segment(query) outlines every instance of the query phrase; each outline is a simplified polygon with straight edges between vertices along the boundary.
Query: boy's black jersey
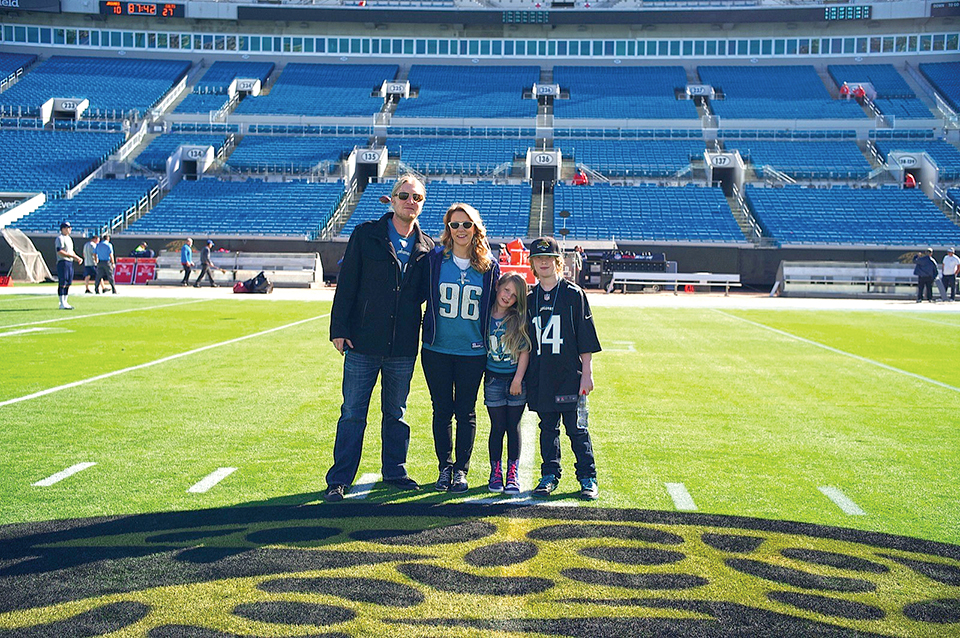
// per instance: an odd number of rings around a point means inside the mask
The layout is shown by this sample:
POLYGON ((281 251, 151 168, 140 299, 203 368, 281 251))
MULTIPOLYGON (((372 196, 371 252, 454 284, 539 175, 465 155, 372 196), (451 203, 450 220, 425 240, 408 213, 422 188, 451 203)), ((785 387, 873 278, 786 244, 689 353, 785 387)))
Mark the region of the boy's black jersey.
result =
POLYGON ((553 290, 545 293, 538 283, 528 295, 528 314, 530 334, 533 345, 526 377, 528 404, 531 410, 539 412, 560 412, 576 409, 581 377, 581 353, 593 353, 601 350, 589 303, 583 290, 562 278, 553 290))

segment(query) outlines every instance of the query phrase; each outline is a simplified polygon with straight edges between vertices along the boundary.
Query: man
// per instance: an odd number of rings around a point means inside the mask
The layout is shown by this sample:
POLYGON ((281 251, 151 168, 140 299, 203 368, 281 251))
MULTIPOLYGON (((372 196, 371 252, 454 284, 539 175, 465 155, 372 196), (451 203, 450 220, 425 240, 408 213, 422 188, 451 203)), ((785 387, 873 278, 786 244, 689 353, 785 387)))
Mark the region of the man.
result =
POLYGON ((110 284, 111 288, 112 294, 117 294, 114 278, 115 266, 115 251, 110 240, 110 234, 104 234, 96 248, 96 252, 98 260, 95 287, 96 294, 100 294, 101 290, 101 282, 105 280, 110 284))
POLYGON ((960 269, 960 259, 956 256, 954 247, 949 247, 942 263, 942 268, 944 289, 949 290, 950 300, 952 302, 956 301, 957 276, 960 269))
POLYGON ((361 224, 353 231, 344 253, 331 314, 330 337, 335 348, 344 356, 343 399, 334 448, 334 462, 326 476, 326 501, 342 501, 346 488, 353 482, 359 467, 370 399, 377 377, 381 377, 381 474, 385 482, 403 490, 419 490, 419 485, 406 473, 406 458, 409 445, 410 428, 403 418, 418 349, 422 314, 421 307, 428 252, 435 246, 433 240, 422 232, 417 221, 425 199, 425 187, 417 177, 408 174, 400 177, 393 187, 390 200, 393 209, 378 220, 361 224))
POLYGON ((211 255, 214 242, 212 239, 208 239, 205 246, 201 251, 201 270, 193 287, 199 288, 203 277, 207 277, 211 287, 219 287, 213 279, 212 270, 216 269, 225 274, 225 270, 216 266, 212 261, 211 255))
POLYGON ((933 248, 928 248, 922 253, 917 254, 914 258, 915 267, 914 271, 914 275, 918 277, 917 303, 921 303, 925 290, 927 301, 932 302, 934 301, 932 293, 933 283, 937 277, 938 273, 938 266, 933 256, 933 248))
POLYGON ((191 272, 194 265, 192 258, 193 253, 192 249, 193 239, 188 237, 181 249, 181 263, 184 273, 184 277, 181 282, 181 286, 186 286, 188 285, 191 272))
POLYGON ((99 236, 95 233, 89 236, 88 242, 84 245, 83 252, 84 277, 85 289, 85 294, 91 294, 92 292, 89 287, 91 280, 96 278, 97 265, 96 248, 99 241, 99 236))
POLYGON ((74 277, 74 263, 81 264, 83 259, 75 253, 72 239, 70 235, 72 228, 69 222, 64 221, 60 225, 60 233, 55 240, 55 247, 57 258, 58 288, 58 294, 60 302, 59 308, 63 310, 71 310, 75 309, 68 303, 68 294, 70 285, 74 277))

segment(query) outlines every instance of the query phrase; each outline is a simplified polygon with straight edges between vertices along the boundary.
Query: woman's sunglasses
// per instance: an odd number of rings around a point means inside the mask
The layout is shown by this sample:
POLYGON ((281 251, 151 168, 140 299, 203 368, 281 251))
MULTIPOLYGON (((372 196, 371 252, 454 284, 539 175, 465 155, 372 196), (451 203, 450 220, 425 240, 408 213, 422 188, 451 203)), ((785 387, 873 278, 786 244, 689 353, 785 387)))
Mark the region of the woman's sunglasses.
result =
POLYGON ((423 194, 418 193, 398 192, 395 196, 402 201, 406 201, 411 195, 415 202, 420 202, 424 201, 425 197, 423 194))
POLYGON ((452 221, 447 224, 451 229, 456 230, 463 226, 463 228, 469 230, 474 226, 474 222, 470 221, 465 221, 461 222, 457 221, 452 221))

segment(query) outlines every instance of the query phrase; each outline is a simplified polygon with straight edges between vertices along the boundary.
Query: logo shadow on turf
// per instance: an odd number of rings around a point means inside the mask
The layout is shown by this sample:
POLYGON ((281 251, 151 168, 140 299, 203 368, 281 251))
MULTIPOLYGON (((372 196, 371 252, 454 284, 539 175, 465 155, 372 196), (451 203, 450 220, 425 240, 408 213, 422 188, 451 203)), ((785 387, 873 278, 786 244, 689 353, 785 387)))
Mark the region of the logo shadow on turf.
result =
POLYGON ((0 637, 134 635, 156 638, 231 638, 235 636, 375 635, 410 636, 476 635, 492 632, 571 636, 802 636, 941 635, 960 632, 960 546, 840 528, 736 517, 638 510, 436 503, 372 503, 312 504, 317 494, 306 494, 240 507, 0 526, 0 637))

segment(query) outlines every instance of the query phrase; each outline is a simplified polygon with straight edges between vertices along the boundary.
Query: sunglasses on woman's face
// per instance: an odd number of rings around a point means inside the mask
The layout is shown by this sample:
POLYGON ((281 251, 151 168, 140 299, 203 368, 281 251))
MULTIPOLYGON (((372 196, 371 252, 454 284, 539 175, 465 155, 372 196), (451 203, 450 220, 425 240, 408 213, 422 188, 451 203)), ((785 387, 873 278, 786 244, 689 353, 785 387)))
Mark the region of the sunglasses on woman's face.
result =
POLYGON ((470 221, 465 221, 461 222, 457 221, 452 221, 447 223, 451 229, 455 230, 459 229, 462 225, 464 229, 469 230, 474 226, 474 222, 470 221))
POLYGON ((402 201, 406 201, 408 198, 412 197, 415 202, 420 202, 424 201, 425 197, 423 194, 417 193, 410 193, 401 191, 396 194, 396 197, 402 201))

